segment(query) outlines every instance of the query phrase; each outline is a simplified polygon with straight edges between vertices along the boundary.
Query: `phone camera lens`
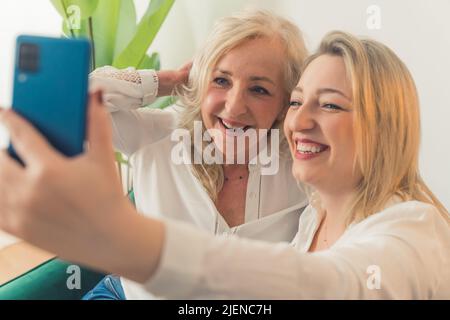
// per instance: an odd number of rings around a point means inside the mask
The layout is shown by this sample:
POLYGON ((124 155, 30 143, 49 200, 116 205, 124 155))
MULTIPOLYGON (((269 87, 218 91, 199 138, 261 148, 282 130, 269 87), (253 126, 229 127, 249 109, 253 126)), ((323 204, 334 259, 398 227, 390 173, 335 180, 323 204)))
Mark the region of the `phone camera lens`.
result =
POLYGON ((39 48, 37 45, 29 43, 24 43, 20 45, 19 54, 19 69, 23 72, 33 73, 37 72, 39 65, 39 48))

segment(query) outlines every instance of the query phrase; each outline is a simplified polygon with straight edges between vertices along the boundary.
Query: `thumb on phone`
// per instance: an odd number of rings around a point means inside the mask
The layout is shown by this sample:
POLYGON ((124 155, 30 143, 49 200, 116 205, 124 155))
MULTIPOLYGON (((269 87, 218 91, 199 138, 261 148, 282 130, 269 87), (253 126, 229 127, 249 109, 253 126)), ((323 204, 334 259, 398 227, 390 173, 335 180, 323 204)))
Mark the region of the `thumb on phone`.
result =
POLYGON ((94 93, 90 94, 89 99, 87 126, 87 140, 89 144, 89 155, 95 158, 107 161, 113 160, 114 150, 112 143, 112 130, 110 118, 102 100, 102 91, 97 91, 94 93))

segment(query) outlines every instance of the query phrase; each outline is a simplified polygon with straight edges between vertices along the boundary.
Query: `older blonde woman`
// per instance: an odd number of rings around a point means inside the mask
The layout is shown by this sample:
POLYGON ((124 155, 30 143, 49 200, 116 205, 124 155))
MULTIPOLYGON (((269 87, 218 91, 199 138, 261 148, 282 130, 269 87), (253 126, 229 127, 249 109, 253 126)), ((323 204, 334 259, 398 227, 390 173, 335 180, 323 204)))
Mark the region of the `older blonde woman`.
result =
MULTIPOLYGON (((91 88, 102 87, 105 103, 113 120, 113 140, 115 148, 131 157, 136 205, 139 212, 154 217, 172 218, 190 223, 214 234, 234 234, 248 238, 274 242, 291 240, 297 231, 297 221, 302 208, 307 205, 307 198, 290 173, 292 163, 284 136, 277 131, 282 127, 291 91, 300 77, 300 67, 306 57, 306 51, 301 34, 297 27, 286 19, 264 11, 245 11, 219 20, 204 45, 194 59, 187 85, 183 84, 189 71, 189 66, 177 71, 120 70, 110 67, 101 68, 90 74, 91 88), (252 154, 250 136, 245 144, 238 145, 238 137, 232 137, 239 129, 243 136, 253 131, 257 136, 260 131, 269 130, 269 135, 272 163, 260 163, 257 154, 252 154), (141 108, 159 96, 172 93, 174 88, 181 104, 163 111, 141 108), (214 145, 216 151, 211 160, 206 151, 209 145, 214 145), (181 145, 181 152, 189 155, 178 162, 176 158, 181 145), (211 132, 212 141, 204 141, 205 132, 211 132), (244 161, 237 162, 240 153, 244 161)), ((123 280, 126 298, 145 298, 146 294, 136 285, 123 280)), ((116 277, 107 280, 121 290, 116 277)), ((96 298, 92 291, 88 297, 96 298)))
POLYGON ((2 228, 69 259, 114 272, 144 283, 146 290, 164 298, 251 298, 426 299, 450 299, 450 221, 448 212, 422 181, 418 172, 419 130, 419 109, 416 89, 407 68, 387 46, 371 40, 361 40, 339 31, 325 36, 318 52, 307 60, 305 71, 293 93, 284 128, 293 160, 293 175, 313 190, 312 202, 299 218, 299 230, 291 244, 276 244, 233 237, 215 237, 190 225, 171 220, 160 221, 134 214, 132 206, 116 195, 121 193, 117 181, 110 177, 114 170, 107 115, 94 95, 90 110, 90 140, 92 147, 86 155, 76 160, 68 160, 53 151, 42 138, 19 117, 11 112, 3 112, 2 118, 12 133, 13 140, 29 166, 24 170, 4 155, 0 160, 1 187, 6 191, 1 214, 2 228), (64 181, 59 181, 53 175, 64 175, 64 181), (29 184, 39 187, 30 190, 29 184), (110 226, 103 226, 108 218, 110 226))

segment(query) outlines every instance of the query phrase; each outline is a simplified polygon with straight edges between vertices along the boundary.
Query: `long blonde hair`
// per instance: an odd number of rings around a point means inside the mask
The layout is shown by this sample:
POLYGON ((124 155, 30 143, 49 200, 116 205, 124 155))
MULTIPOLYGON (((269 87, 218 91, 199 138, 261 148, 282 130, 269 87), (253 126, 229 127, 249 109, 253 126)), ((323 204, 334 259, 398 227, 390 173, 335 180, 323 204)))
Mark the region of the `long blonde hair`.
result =
POLYGON ((319 56, 327 54, 342 57, 353 89, 352 103, 354 112, 354 130, 356 153, 355 170, 362 172, 362 178, 358 186, 355 198, 349 209, 350 213, 348 223, 359 221, 382 210, 392 196, 397 195, 404 201, 415 200, 433 204, 449 222, 449 215, 447 210, 426 185, 419 174, 420 116, 418 94, 412 76, 403 62, 386 46, 376 41, 367 39, 359 39, 347 33, 335 31, 326 35, 322 41, 319 50, 305 61, 305 67, 319 56))
MULTIPOLYGON (((193 140, 194 121, 201 121, 201 105, 208 87, 213 69, 220 59, 232 49, 252 39, 265 37, 270 39, 275 38, 280 40, 285 50, 284 70, 285 106, 283 113, 287 108, 290 94, 299 79, 303 62, 308 54, 300 30, 292 23, 285 19, 266 11, 244 11, 232 16, 226 17, 218 20, 204 46, 195 57, 187 85, 180 86, 175 89, 175 95, 179 96, 181 105, 185 107, 181 115, 180 127, 189 130, 193 140)), ((214 202, 223 185, 224 178, 222 166, 218 164, 202 164, 192 164, 192 171, 202 184, 211 198, 214 202)), ((288 150, 284 134, 280 139, 280 149, 281 153, 288 150)), ((277 119, 271 128, 282 129, 284 119, 277 119)), ((193 141, 191 145, 191 157, 196 152, 193 141)))

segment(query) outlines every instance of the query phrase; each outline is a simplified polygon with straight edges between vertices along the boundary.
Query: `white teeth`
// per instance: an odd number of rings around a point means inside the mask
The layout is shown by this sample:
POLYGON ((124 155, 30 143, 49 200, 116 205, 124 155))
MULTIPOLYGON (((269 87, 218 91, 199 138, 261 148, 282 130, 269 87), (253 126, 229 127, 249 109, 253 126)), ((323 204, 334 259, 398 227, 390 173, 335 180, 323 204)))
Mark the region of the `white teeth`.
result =
POLYGON ((233 126, 228 123, 224 120, 222 118, 222 123, 224 124, 226 128, 231 129, 243 129, 247 127, 248 126, 243 126, 239 127, 237 126, 233 126))
POLYGON ((301 143, 298 143, 297 146, 297 151, 301 152, 302 153, 319 153, 323 151, 325 147, 321 147, 313 145, 301 143))

